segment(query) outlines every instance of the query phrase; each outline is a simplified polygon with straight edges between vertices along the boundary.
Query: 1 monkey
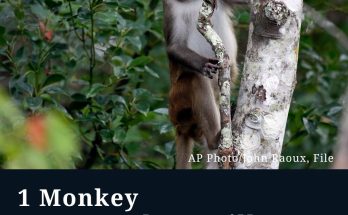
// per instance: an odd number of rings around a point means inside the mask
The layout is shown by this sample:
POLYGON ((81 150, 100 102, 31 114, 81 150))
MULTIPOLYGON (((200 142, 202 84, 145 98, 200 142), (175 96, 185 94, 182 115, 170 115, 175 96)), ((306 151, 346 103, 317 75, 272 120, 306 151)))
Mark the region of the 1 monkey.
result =
MULTIPOLYGON (((194 141, 199 142, 206 146, 207 153, 213 153, 218 147, 218 140, 220 133, 220 115, 217 101, 219 94, 218 80, 216 75, 220 67, 211 46, 198 31, 196 26, 200 9, 202 5, 203 0, 164 0, 164 28, 170 72, 171 86, 169 94, 169 113, 170 119, 176 130, 176 169, 191 169, 191 164, 189 161, 192 151, 194 141)), ((212 23, 215 30, 221 38, 225 46, 227 52, 230 58, 232 79, 234 79, 237 72, 236 60, 237 50, 237 44, 231 19, 233 0, 216 0, 216 10, 212 18, 212 23)), ((217 168, 217 163, 210 163, 206 168, 217 168)))

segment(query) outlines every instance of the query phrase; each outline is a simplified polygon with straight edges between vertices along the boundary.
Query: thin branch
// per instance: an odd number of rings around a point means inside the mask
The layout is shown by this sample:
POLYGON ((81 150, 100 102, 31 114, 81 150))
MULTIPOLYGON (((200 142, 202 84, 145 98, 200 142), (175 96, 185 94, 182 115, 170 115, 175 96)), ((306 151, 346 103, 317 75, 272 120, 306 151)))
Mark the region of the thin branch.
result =
POLYGON ((304 10, 305 14, 308 18, 313 20, 316 24, 326 31, 326 32, 337 40, 343 48, 345 48, 348 52, 348 39, 347 35, 332 22, 313 8, 306 4, 304 4, 304 10))
MULTIPOLYGON (((197 27, 199 31, 211 45, 218 60, 222 68, 219 72, 219 77, 220 97, 219 101, 221 122, 221 133, 219 141, 219 155, 226 157, 232 155, 233 151, 232 139, 230 101, 231 84, 230 73, 230 62, 228 54, 227 54, 223 43, 220 37, 214 30, 212 26, 211 19, 215 9, 216 5, 216 0, 204 0, 199 14, 198 23, 197 27)), ((231 167, 228 160, 220 165, 224 169, 230 169, 231 167)))
POLYGON ((82 42, 83 46, 83 48, 87 57, 90 58, 89 53, 86 47, 86 42, 85 38, 84 29, 82 29, 82 35, 80 36, 77 31, 78 29, 77 30, 74 14, 72 9, 71 0, 68 1, 69 9, 70 14, 73 27, 73 30, 75 34, 79 41, 80 40, 82 42))
POLYGON ((94 13, 93 2, 89 1, 90 13, 91 30, 90 33, 91 40, 90 55, 90 61, 89 78, 89 82, 91 88, 93 84, 93 71, 95 67, 96 62, 95 61, 95 45, 94 28, 94 13))
POLYGON ((68 1, 69 10, 73 26, 73 30, 77 38, 81 41, 82 41, 82 37, 78 34, 76 25, 73 13, 71 2, 71 0, 68 1))

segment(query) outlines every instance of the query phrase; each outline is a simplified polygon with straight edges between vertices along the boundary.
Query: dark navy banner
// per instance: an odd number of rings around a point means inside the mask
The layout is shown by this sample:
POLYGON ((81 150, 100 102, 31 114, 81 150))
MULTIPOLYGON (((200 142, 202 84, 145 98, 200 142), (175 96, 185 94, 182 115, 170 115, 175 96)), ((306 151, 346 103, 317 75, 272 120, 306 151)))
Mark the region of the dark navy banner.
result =
POLYGON ((297 214, 345 214, 348 210, 347 200, 348 196, 348 171, 342 171, 9 171, 1 170, 0 175, 0 198, 1 214, 50 214, 121 214, 144 215, 224 215, 297 214))

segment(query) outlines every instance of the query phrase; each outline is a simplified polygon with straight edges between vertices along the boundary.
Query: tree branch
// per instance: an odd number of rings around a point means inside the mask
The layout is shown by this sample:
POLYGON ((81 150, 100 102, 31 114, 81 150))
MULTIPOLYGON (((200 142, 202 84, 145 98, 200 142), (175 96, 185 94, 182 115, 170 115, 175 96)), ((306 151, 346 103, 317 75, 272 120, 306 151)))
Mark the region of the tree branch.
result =
MULTIPOLYGON (((214 12, 216 5, 216 0, 204 0, 199 14, 198 23, 197 27, 199 31, 206 39, 211 45, 220 64, 223 68, 219 73, 219 78, 220 96, 219 103, 220 107, 221 127, 221 133, 219 141, 219 154, 223 156, 227 156, 232 155, 233 149, 232 141, 231 122, 230 99, 230 85, 231 81, 230 76, 230 62, 229 57, 226 51, 222 41, 218 34, 214 30, 212 26, 211 18, 214 12)), ((230 169, 230 163, 228 162, 221 164, 223 169, 230 169)))
POLYGON ((348 50, 348 39, 347 35, 332 22, 313 8, 306 4, 304 4, 304 10, 305 14, 308 18, 313 20, 316 24, 326 31, 326 32, 337 40, 343 48, 345 48, 347 52, 348 50))

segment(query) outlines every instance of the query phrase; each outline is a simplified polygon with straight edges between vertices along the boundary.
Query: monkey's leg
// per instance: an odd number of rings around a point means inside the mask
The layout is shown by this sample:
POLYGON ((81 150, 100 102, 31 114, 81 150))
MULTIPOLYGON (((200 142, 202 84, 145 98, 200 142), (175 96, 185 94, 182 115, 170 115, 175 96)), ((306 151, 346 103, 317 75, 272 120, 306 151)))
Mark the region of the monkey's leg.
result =
POLYGON ((217 156, 218 140, 220 133, 220 127, 219 120, 216 120, 217 119, 216 117, 218 116, 214 116, 211 120, 215 120, 216 121, 207 121, 206 125, 208 125, 203 131, 204 135, 206 139, 206 143, 204 144, 205 148, 206 158, 206 169, 219 169, 218 163, 220 163, 216 160, 217 156))
MULTIPOLYGON (((201 141, 205 147, 206 156, 207 160, 210 156, 214 156, 218 147, 218 139, 220 135, 220 115, 218 107, 216 101, 213 88, 212 89, 211 81, 207 79, 199 77, 200 78, 193 82, 194 89, 194 95, 193 110, 197 119, 197 123, 203 134, 201 141)), ((217 163, 207 161, 207 168, 217 168, 217 163)))
POLYGON ((215 102, 215 98, 212 89, 207 89, 201 88, 201 95, 196 96, 195 108, 195 112, 198 113, 198 117, 200 127, 207 142, 207 146, 209 150, 214 150, 218 148, 218 140, 220 133, 221 126, 220 123, 220 115, 218 107, 215 102))
POLYGON ((207 159, 208 159, 206 163, 206 169, 219 169, 219 163, 218 159, 215 159, 218 157, 217 152, 219 150, 215 149, 217 150, 209 150, 207 153, 207 159))
POLYGON ((194 144, 193 139, 189 137, 182 135, 177 135, 176 138, 176 169, 191 169, 192 167, 190 162, 189 162, 192 151, 194 144))
POLYGON ((205 159, 205 168, 208 169, 219 169, 219 164, 217 154, 217 149, 212 150, 208 147, 206 138, 205 137, 201 140, 203 147, 204 145, 205 159))

